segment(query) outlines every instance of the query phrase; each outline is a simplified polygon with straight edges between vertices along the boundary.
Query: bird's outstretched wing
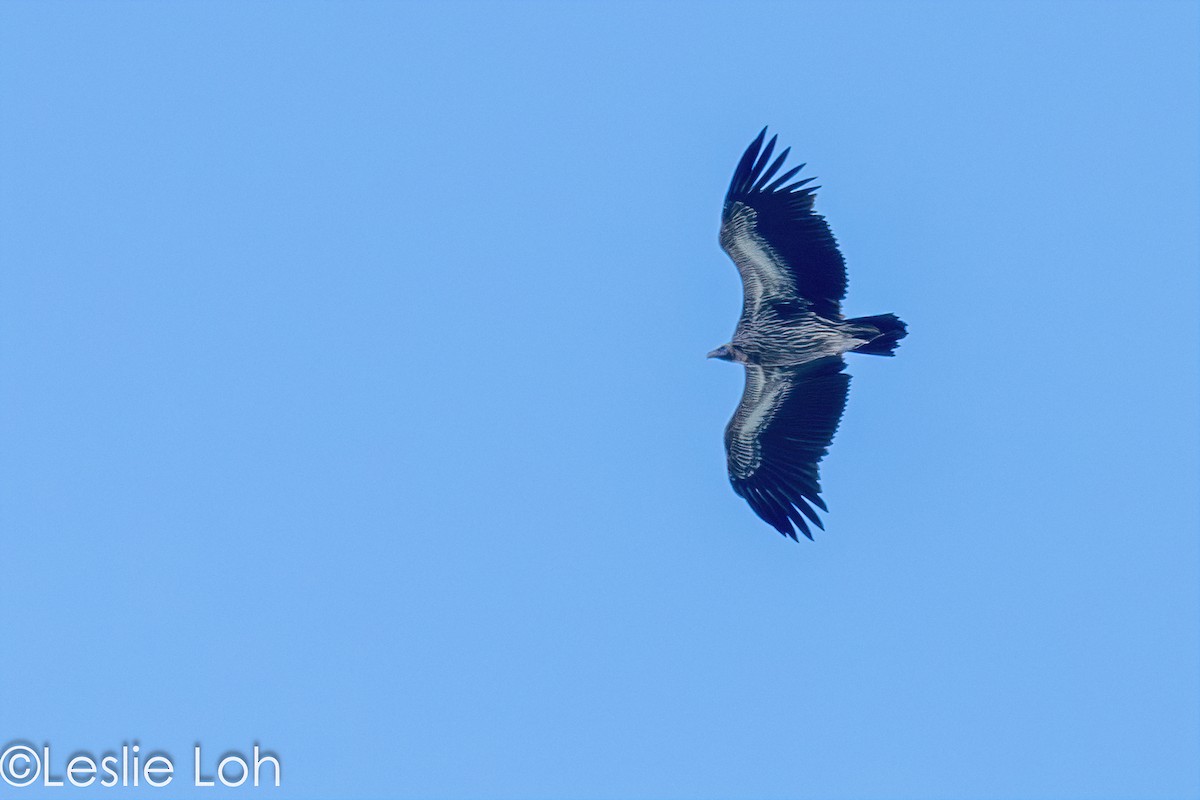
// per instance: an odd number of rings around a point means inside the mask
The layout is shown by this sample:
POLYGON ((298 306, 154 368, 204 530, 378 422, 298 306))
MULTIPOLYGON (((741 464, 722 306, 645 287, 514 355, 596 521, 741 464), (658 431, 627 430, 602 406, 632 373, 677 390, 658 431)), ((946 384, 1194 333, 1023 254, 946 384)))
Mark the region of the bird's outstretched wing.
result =
POLYGON ((763 147, 766 127, 742 155, 724 202, 719 242, 734 262, 743 280, 744 296, 743 315, 752 313, 768 302, 782 309, 794 306, 810 310, 827 318, 841 319, 840 302, 845 297, 847 281, 844 262, 835 239, 823 217, 813 211, 816 187, 806 186, 813 178, 788 183, 805 164, 793 168, 776 177, 790 150, 786 148, 774 161, 770 161, 776 141, 775 136, 763 147))
POLYGON ((817 464, 827 452, 845 407, 850 377, 843 372, 845 363, 841 357, 826 357, 801 366, 769 367, 746 365, 746 386, 740 403, 725 432, 728 473, 735 493, 744 498, 759 516, 785 535, 797 540, 797 531, 812 539, 808 521, 823 529, 822 523, 812 506, 827 510, 821 497, 817 464))

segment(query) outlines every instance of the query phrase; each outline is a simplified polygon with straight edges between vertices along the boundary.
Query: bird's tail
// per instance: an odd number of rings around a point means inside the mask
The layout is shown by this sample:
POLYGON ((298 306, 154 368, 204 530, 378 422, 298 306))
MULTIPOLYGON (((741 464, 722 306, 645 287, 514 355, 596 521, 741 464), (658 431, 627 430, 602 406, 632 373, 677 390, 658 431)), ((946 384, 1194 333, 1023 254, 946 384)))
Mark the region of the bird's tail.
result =
POLYGON ((892 313, 848 319, 847 324, 858 325, 878 332, 873 335, 868 331, 869 340, 855 348, 852 352, 885 356, 893 356, 899 340, 904 338, 907 332, 905 323, 892 313))

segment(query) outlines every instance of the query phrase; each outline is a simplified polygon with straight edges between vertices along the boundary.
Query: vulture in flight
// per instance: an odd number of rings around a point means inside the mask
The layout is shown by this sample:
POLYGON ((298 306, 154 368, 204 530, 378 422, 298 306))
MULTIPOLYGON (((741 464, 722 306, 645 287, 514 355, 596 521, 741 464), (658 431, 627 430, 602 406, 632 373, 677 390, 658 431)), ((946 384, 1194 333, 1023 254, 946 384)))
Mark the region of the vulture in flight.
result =
POLYGON ((764 521, 798 542, 797 531, 811 539, 810 524, 824 528, 814 507, 827 511, 820 497, 818 466, 834 435, 846 403, 849 380, 842 355, 848 352, 892 356, 907 326, 893 314, 845 319, 840 311, 847 284, 844 261, 825 219, 814 211, 815 187, 808 185, 814 178, 791 181, 805 164, 781 172, 790 147, 771 160, 777 136, 765 144, 765 128, 742 155, 724 200, 719 243, 735 264, 743 282, 743 307, 732 340, 707 356, 743 364, 746 374, 744 394, 725 432, 728 474, 733 488, 764 521))

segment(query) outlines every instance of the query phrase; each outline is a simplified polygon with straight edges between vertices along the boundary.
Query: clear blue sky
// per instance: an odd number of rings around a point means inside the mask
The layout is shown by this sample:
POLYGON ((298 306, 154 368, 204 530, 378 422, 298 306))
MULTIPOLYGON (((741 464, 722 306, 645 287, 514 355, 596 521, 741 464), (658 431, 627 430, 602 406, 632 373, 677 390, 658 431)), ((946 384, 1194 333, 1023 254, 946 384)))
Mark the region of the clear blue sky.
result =
MULTIPOLYGON (((71 751, 103 752, 130 740, 173 755, 181 775, 169 795, 189 796, 191 747, 248 751, 256 740, 284 758, 283 789, 225 791, 222 796, 310 798, 1180 798, 1200 795, 1200 400, 1197 317, 1200 294, 1200 14, 1196 3, 399 4, 7 3, 0 11, 0 740, 51 744, 57 772, 71 751), (911 326, 897 359, 853 358, 850 404, 823 472, 829 532, 795 545, 761 523, 727 485, 721 435, 743 387, 740 367, 703 358, 730 335, 741 303, 738 277, 715 241, 720 202, 739 154, 765 123, 821 178, 818 208, 828 216, 850 265, 849 314, 898 312, 911 326)), ((109 797, 121 790, 8 790, 11 797, 109 797)))

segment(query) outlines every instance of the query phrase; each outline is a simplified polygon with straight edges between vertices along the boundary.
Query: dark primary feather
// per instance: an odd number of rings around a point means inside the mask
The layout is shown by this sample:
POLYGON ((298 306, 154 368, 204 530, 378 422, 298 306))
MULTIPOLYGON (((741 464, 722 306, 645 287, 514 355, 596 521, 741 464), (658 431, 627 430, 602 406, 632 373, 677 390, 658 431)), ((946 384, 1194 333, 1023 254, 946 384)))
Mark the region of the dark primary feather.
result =
POLYGON ((821 498, 817 464, 826 454, 846 405, 849 380, 842 357, 825 357, 799 366, 767 367, 746 364, 746 387, 740 404, 726 429, 725 439, 731 485, 738 495, 745 498, 755 513, 785 535, 797 540, 797 531, 812 539, 809 523, 824 528, 813 506, 827 510, 821 498))
MULTIPOLYGON (((810 309, 821 316, 833 319, 841 319, 840 302, 845 296, 847 283, 845 265, 835 239, 823 217, 813 211, 816 187, 806 185, 814 178, 787 183, 804 165, 793 168, 776 177, 790 151, 785 149, 774 161, 770 161, 777 139, 773 136, 764 148, 765 128, 744 153, 736 169, 724 202, 721 244, 734 261, 747 284, 758 279, 752 274, 757 268, 744 256, 745 242, 738 243, 737 237, 746 235, 731 229, 728 224, 739 204, 754 211, 753 230, 770 248, 781 272, 787 276, 791 285, 789 293, 808 301, 810 309)), ((768 300, 795 300, 785 296, 777 289, 768 300)))

